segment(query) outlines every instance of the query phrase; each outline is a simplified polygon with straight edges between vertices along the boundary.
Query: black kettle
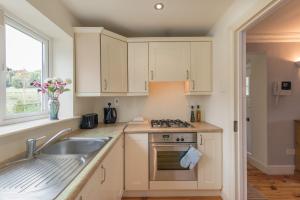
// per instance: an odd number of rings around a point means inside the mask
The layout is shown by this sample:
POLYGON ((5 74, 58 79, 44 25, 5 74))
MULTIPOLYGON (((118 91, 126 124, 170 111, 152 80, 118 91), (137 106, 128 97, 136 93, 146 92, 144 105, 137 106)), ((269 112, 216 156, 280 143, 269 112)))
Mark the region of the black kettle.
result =
POLYGON ((107 124, 111 124, 116 122, 117 118, 117 113, 116 108, 111 108, 111 103, 108 103, 108 107, 105 107, 104 110, 104 123, 107 124))

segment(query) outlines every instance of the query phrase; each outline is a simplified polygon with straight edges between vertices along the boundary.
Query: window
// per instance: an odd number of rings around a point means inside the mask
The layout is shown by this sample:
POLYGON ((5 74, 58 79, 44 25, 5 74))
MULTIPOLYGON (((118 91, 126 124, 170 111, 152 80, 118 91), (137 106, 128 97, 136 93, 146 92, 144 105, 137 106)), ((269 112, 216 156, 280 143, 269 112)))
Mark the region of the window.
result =
POLYGON ((36 89, 29 84, 34 80, 42 81, 49 75, 48 52, 49 41, 44 37, 43 37, 32 30, 7 17, 5 20, 4 32, 5 50, 5 68, 4 105, 2 105, 3 114, 2 119, 12 119, 36 116, 45 114, 47 110, 46 101, 46 97, 38 94, 36 89))

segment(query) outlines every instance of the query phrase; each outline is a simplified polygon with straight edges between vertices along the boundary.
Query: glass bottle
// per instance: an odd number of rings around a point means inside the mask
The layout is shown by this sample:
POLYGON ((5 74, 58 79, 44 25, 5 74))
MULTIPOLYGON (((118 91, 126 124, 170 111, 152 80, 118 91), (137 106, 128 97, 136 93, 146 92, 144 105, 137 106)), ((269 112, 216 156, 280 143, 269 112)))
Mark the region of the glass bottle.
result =
POLYGON ((191 116, 190 120, 191 122, 195 122, 195 115, 194 110, 194 106, 191 106, 191 116))
POLYGON ((196 116, 196 120, 197 122, 201 122, 201 112, 200 107, 201 106, 197 105, 196 116))

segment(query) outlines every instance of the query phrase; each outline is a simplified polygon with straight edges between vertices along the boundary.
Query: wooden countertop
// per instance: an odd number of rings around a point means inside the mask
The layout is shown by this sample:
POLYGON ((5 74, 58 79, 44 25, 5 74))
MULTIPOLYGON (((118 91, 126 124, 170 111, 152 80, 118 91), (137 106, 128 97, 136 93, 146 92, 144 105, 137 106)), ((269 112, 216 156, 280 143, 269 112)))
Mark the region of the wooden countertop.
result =
POLYGON ((209 123, 203 122, 199 122, 201 123, 190 123, 195 127, 189 128, 152 128, 150 124, 151 123, 139 124, 127 124, 129 125, 125 128, 124 133, 140 133, 167 132, 223 132, 223 129, 209 123))

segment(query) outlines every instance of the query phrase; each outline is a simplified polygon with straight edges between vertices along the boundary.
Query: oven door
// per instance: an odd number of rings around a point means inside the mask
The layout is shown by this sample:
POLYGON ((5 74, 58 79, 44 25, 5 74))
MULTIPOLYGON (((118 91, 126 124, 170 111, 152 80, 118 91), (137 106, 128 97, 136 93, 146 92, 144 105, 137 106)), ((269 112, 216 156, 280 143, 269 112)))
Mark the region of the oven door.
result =
POLYGON ((190 145, 196 148, 196 143, 151 143, 150 148, 150 181, 197 181, 197 167, 191 170, 187 168, 181 168, 180 163, 181 158, 185 155, 188 150, 190 145))

